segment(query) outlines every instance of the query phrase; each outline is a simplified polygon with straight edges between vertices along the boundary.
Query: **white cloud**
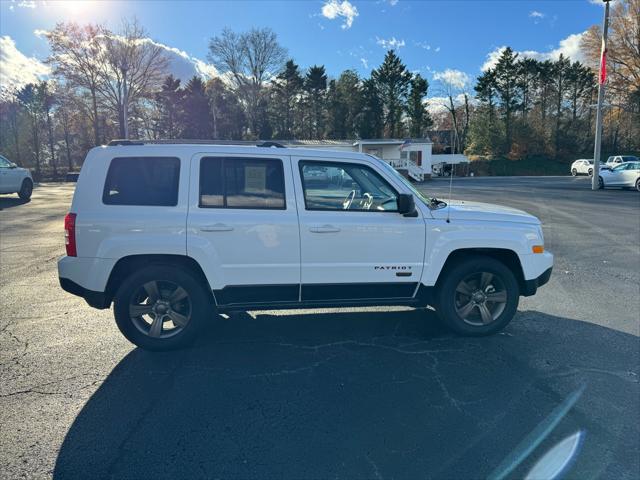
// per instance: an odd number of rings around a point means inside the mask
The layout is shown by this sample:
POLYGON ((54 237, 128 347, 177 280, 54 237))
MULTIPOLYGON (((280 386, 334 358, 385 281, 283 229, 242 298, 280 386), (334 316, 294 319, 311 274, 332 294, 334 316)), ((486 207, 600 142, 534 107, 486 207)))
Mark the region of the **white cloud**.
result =
POLYGON ((529 17, 532 18, 543 19, 545 16, 545 14, 541 12, 534 10, 529 13, 529 17))
POLYGON ((365 69, 369 69, 369 67, 368 60, 365 58, 360 58, 360 61, 365 69))
MULTIPOLYGON (((450 101, 448 96, 434 96, 426 99, 427 110, 433 115, 448 112, 448 108, 450 108, 450 101)), ((461 93, 453 97, 453 103, 456 108, 462 105, 464 105, 465 97, 464 93, 461 93)), ((471 95, 467 95, 469 104, 475 105, 479 102, 471 95)))
POLYGON ((35 9, 36 7, 36 2, 32 0, 31 1, 25 0, 23 0, 17 3, 17 5, 18 7, 23 8, 28 8, 35 9))
POLYGON ((392 6, 396 6, 398 4, 399 0, 388 0, 389 4, 392 6))
MULTIPOLYGON (((195 75, 207 80, 212 78, 221 76, 215 67, 202 60, 190 55, 184 51, 155 41, 149 38, 144 38, 139 41, 143 43, 150 43, 162 49, 168 61, 168 72, 185 83, 195 75)), ((45 38, 48 32, 46 30, 36 29, 33 33, 38 37, 45 38)))
POLYGON ((14 41, 10 36, 0 36, 0 65, 3 65, 0 69, 0 96, 3 96, 29 83, 33 83, 47 77, 50 73, 50 68, 34 57, 28 57, 18 50, 14 41))
POLYGON ((207 80, 216 77, 220 76, 218 71, 214 66, 187 53, 177 48, 168 46, 154 41, 150 39, 145 40, 163 49, 169 62, 169 70, 171 74, 185 82, 195 75, 207 80))
POLYGON ((427 50, 431 50, 431 45, 427 44, 426 42, 422 42, 418 41, 419 42, 414 42, 414 45, 417 47, 427 50))
POLYGON ((405 46, 406 44, 404 40, 399 40, 394 37, 387 40, 376 37, 376 43, 385 49, 398 49, 405 46))
POLYGON ((459 70, 451 69, 447 69, 440 72, 435 72, 433 76, 433 80, 439 81, 448 86, 450 86, 456 89, 462 90, 470 84, 471 80, 468 74, 459 70))
MULTIPOLYGON (((547 52, 541 52, 533 50, 517 51, 514 53, 518 53, 520 58, 532 58, 540 61, 549 60, 557 60, 561 54, 573 61, 577 61, 584 62, 584 57, 580 49, 580 43, 585 32, 575 34, 571 34, 566 38, 561 40, 558 47, 547 52)), ((481 70, 485 71, 495 66, 502 53, 506 48, 506 46, 502 46, 488 53, 484 64, 482 65, 481 70)))
POLYGON ((437 52, 441 51, 440 50, 440 47, 438 47, 440 46, 436 47, 434 51, 437 52))
POLYGON ((355 18, 359 15, 357 8, 347 0, 340 1, 338 0, 327 0, 322 7, 321 12, 324 17, 331 20, 341 17, 345 18, 342 28, 347 29, 351 27, 355 18))

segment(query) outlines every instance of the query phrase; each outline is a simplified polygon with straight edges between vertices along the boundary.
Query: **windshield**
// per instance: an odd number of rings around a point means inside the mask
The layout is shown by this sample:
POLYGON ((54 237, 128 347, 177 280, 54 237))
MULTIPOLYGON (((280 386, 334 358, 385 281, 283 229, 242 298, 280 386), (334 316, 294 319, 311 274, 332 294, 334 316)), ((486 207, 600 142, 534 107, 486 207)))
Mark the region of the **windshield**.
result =
POLYGON ((376 160, 381 167, 388 173, 392 175, 393 177, 402 183, 416 196, 427 206, 430 207, 431 199, 427 197, 422 193, 415 188, 412 184, 393 167, 391 165, 379 158, 374 155, 369 154, 370 157, 376 160))

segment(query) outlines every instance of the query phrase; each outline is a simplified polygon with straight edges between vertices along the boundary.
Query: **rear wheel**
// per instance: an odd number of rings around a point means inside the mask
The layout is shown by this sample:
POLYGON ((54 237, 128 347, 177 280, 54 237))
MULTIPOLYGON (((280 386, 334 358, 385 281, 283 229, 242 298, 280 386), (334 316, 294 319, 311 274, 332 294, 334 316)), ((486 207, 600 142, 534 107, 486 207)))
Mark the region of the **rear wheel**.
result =
POLYGON ((577 176, 577 171, 574 167, 571 171, 572 176, 577 176))
POLYGON ((591 167, 588 171, 588 175, 591 176, 593 175, 593 170, 591 167))
POLYGON ((18 195, 20 199, 25 200, 29 200, 31 197, 33 189, 33 183, 31 179, 27 178, 22 181, 20 190, 18 191, 18 195))
POLYGON ((637 191, 640 192, 640 180, 639 178, 636 182, 635 186, 637 191))
POLYGON ((114 298, 114 313, 117 325, 124 336, 140 348, 157 351, 178 349, 190 344, 209 317, 213 317, 213 307, 210 296, 199 280, 189 270, 179 269, 174 266, 154 265, 134 273, 124 280, 118 289, 114 298))
POLYGON ((446 276, 438 288, 436 309, 439 317, 446 326, 459 334, 473 336, 489 335, 502 329, 511 321, 517 310, 519 298, 519 287, 513 272, 502 263, 490 257, 476 256, 466 258, 458 262, 445 273, 446 276))

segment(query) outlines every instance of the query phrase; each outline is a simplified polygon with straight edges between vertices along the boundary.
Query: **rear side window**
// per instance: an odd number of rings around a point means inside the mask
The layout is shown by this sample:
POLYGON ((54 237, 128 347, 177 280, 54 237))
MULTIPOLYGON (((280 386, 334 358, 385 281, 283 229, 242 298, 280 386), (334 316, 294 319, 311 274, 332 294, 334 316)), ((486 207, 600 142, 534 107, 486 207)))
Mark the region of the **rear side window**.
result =
POLYGON ((180 165, 179 159, 174 157, 121 157, 112 159, 107 175, 103 192, 103 203, 109 205, 167 206, 175 206, 178 202, 178 192, 180 165))
POLYGON ((200 164, 200 207, 211 208, 277 209, 285 209, 284 175, 282 161, 278 159, 252 158, 203 157, 200 164))

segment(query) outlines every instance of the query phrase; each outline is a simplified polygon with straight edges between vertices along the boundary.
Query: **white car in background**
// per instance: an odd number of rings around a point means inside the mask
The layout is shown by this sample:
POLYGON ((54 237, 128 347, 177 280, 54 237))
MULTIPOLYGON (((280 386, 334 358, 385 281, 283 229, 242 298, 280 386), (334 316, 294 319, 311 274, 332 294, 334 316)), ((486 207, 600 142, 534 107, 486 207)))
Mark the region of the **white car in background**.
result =
POLYGON ((635 188, 640 192, 640 161, 622 163, 614 167, 610 170, 604 169, 600 171, 599 180, 599 186, 601 189, 610 187, 635 188))
POLYGON ((593 169, 594 161, 591 159, 580 159, 573 162, 571 166, 571 172, 572 176, 576 176, 580 174, 583 174, 591 176, 593 173, 593 169))
POLYGON ((4 194, 17 193, 22 200, 29 200, 33 190, 33 180, 30 172, 28 169, 19 167, 4 157, 0 155, 0 194, 4 194))

